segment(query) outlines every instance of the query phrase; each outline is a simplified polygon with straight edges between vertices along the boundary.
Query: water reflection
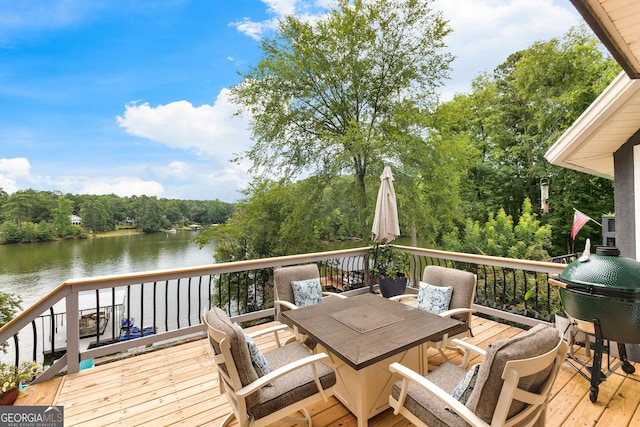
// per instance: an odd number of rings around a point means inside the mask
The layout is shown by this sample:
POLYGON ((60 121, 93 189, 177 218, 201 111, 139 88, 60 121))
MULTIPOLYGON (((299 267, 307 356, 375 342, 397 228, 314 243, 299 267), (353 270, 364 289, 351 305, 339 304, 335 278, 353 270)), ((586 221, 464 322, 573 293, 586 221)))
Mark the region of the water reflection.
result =
POLYGON ((64 281, 73 278, 89 277, 202 265, 213 263, 213 247, 208 247, 201 250, 192 240, 196 234, 186 231, 175 233, 136 234, 101 238, 90 238, 85 240, 13 245, 0 245, 0 289, 20 295, 23 299, 23 308, 30 306, 64 281))

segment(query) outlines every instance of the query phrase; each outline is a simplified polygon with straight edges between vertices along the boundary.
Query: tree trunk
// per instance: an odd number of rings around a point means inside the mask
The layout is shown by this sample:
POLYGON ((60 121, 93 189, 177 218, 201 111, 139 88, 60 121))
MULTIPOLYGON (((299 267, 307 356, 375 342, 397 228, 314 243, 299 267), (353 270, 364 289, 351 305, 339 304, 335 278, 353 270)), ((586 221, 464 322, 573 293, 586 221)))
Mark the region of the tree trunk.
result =
POLYGON ((367 213, 366 190, 365 181, 365 177, 364 173, 358 173, 358 199, 360 211, 359 214, 360 226, 361 238, 368 242, 370 239, 370 233, 367 233, 367 227, 366 223, 367 213))
POLYGON ((417 232, 416 228, 415 219, 412 219, 411 224, 411 246, 417 247, 417 232))

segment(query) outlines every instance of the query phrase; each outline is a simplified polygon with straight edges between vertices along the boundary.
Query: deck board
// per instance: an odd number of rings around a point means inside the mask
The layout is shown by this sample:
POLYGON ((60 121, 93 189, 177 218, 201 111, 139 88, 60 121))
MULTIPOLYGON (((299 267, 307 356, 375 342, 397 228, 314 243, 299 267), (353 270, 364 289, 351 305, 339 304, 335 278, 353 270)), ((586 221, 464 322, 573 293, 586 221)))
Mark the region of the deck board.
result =
MULTIPOLYGON (((65 409, 65 426, 180 426, 217 426, 230 410, 225 397, 219 394, 218 376, 212 360, 208 340, 200 339, 173 347, 137 355, 98 366, 27 388, 18 400, 16 405, 63 405, 65 409)), ((547 425, 569 427, 586 425, 607 427, 640 425, 640 375, 607 375, 607 380, 601 383, 597 403, 589 401, 590 383, 565 362, 561 368, 553 389, 547 415, 547 425)), ((357 423, 355 418, 337 399, 333 398, 309 408, 315 426, 355 427, 357 423)), ((475 316, 473 322, 473 336, 469 341, 483 348, 493 341, 517 335, 522 330, 475 316)), ((403 416, 393 416, 391 410, 387 410, 368 421, 371 427, 403 427, 412 425, 403 416)), ((255 341, 263 351, 275 346, 268 337, 258 337, 255 341)), ((434 367, 442 363, 442 356, 434 350, 429 353, 429 366, 434 367)), ((590 360, 583 349, 575 348, 575 356, 586 362, 590 360)), ((449 351, 448 356, 454 361, 460 360, 460 355, 449 351)), ((287 331, 280 335, 283 342, 292 335, 287 331)), ((275 427, 290 427, 288 423, 276 422, 275 427)), ((257 330, 274 324, 270 323, 248 329, 257 330)), ((640 373, 640 364, 634 364, 640 373)))

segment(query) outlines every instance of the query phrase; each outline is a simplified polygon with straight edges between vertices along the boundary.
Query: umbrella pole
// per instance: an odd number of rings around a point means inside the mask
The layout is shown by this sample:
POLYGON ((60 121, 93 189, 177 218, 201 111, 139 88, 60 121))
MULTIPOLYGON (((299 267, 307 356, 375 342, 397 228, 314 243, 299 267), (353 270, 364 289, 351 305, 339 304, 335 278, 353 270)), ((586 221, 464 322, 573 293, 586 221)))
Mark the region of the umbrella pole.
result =
MULTIPOLYGON (((375 246, 373 263, 374 267, 376 266, 377 258, 378 254, 379 244, 377 241, 375 246)), ((370 282, 370 293, 374 293, 373 288, 373 283, 375 278, 373 272, 371 273, 370 282)))

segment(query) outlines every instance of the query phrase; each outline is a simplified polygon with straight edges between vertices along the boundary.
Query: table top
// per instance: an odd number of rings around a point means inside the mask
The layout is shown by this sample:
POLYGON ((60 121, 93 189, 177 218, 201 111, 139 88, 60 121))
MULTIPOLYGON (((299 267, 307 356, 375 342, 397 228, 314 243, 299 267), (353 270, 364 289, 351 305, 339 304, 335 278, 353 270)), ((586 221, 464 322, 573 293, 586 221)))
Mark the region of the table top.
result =
POLYGON ((467 325, 455 319, 444 318, 395 301, 391 301, 378 295, 368 293, 342 299, 329 297, 324 299, 322 303, 293 310, 287 310, 282 313, 286 323, 292 326, 297 326, 299 331, 312 337, 354 369, 358 370, 428 341, 438 341, 446 334, 454 335, 463 332, 467 329, 467 325))

